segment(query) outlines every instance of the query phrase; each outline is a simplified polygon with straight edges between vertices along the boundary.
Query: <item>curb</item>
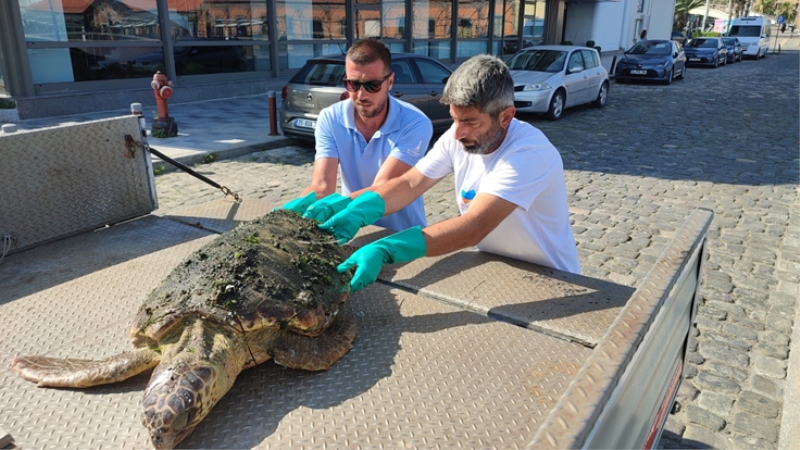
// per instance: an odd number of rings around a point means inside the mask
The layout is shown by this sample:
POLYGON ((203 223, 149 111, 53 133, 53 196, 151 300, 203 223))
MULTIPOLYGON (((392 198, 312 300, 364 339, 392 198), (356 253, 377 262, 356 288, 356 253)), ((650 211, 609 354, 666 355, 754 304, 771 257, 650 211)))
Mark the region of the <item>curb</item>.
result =
MULTIPOLYGON (((778 450, 791 450, 800 448, 800 404, 800 360, 800 303, 796 303, 792 333, 790 339, 789 355, 786 376, 786 383, 784 393, 782 414, 779 431, 778 450)), ((790 212, 790 227, 792 222, 792 216, 790 212)), ((800 215, 795 208, 795 216, 800 215)), ((800 196, 800 188, 796 192, 800 196)), ((797 200, 795 204, 800 204, 797 200)))
MULTIPOLYGON (((278 137, 268 141, 216 151, 208 150, 200 151, 190 155, 181 156, 173 158, 176 161, 190 167, 204 163, 204 159, 210 154, 214 155, 214 162, 217 161, 231 159, 248 154, 268 150, 272 150, 289 146, 293 143, 292 138, 278 137)), ((164 170, 158 174, 172 172, 180 169, 152 155, 152 162, 154 169, 159 166, 163 166, 164 170)), ((167 147, 151 146, 163 153, 169 153, 163 149, 167 147)))

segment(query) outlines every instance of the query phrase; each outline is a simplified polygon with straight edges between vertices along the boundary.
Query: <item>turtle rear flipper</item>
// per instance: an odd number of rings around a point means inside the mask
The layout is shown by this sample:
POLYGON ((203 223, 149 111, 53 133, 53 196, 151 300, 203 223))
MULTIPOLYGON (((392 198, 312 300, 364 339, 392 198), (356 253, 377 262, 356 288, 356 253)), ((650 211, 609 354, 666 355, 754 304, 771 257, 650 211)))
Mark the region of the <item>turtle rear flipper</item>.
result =
POLYGON ((327 330, 318 337, 309 337, 286 331, 272 343, 269 351, 276 363, 290 368, 311 371, 317 371, 326 370, 348 352, 352 347, 352 343, 357 333, 355 320, 351 317, 344 317, 340 313, 327 330))
POLYGON ((23 378, 36 383, 40 386, 82 388, 119 382, 145 371, 157 365, 160 360, 160 354, 150 349, 143 348, 118 354, 103 360, 88 360, 55 358, 40 356, 22 356, 14 358, 12 362, 12 368, 23 378))

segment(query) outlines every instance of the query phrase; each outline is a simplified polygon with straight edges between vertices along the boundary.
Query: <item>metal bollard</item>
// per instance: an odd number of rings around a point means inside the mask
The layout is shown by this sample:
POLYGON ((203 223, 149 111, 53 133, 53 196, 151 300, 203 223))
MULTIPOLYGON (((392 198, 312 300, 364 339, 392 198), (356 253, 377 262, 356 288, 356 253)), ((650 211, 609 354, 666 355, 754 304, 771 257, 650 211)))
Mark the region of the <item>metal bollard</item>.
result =
POLYGON ((142 139, 146 141, 147 137, 146 120, 144 115, 143 110, 142 104, 137 102, 130 105, 131 114, 138 117, 139 124, 142 136, 142 139))
POLYGON ((268 92, 269 113, 270 131, 269 136, 278 136, 277 127, 277 119, 276 96, 276 91, 272 90, 268 92))

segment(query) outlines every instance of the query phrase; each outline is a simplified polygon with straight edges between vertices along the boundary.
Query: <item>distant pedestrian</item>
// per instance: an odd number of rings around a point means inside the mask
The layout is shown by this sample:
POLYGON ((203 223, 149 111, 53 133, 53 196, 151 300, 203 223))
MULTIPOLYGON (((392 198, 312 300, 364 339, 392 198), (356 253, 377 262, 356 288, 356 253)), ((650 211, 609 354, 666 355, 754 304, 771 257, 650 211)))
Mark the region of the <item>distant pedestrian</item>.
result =
POLYGON ((645 29, 643 29, 640 34, 640 39, 642 40, 646 40, 647 38, 647 30, 645 29))

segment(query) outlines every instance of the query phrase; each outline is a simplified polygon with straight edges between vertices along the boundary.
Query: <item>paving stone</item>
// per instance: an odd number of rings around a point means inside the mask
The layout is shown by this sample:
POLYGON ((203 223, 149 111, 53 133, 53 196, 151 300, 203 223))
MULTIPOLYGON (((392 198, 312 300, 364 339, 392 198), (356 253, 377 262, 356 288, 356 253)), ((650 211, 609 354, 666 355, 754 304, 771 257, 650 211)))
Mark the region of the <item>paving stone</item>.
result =
POLYGON ((705 391, 700 393, 697 400, 697 404, 701 407, 721 417, 726 417, 731 410, 735 399, 733 396, 718 393, 710 391, 705 391))
POLYGON ((734 324, 730 323, 726 323, 722 328, 723 333, 729 335, 738 337, 744 339, 748 341, 758 341, 759 335, 757 331, 747 327, 734 324))
POLYGON ((692 405, 687 405, 686 411, 689 422, 701 425, 712 430, 717 431, 721 430, 726 424, 725 420, 721 417, 703 408, 692 405))
POLYGON ((701 336, 709 341, 718 343, 733 349, 744 351, 748 351, 753 346, 746 341, 733 336, 718 333, 711 331, 703 332, 701 336))
POLYGON ((737 367, 732 366, 726 362, 709 361, 705 363, 704 368, 709 370, 715 373, 732 379, 741 384, 749 377, 749 371, 747 366, 737 367))
POLYGON ((743 450, 766 449, 775 448, 775 443, 767 441, 766 440, 750 436, 737 436, 734 440, 732 448, 738 450, 743 450))
POLYGON ((740 393, 738 400, 736 402, 736 408, 745 411, 769 418, 776 418, 780 410, 780 404, 774 400, 748 390, 745 390, 740 393))
POLYGON ((721 433, 699 425, 687 424, 686 429, 684 432, 682 443, 686 446, 683 448, 708 449, 729 449, 732 443, 730 438, 721 433))
POLYGON ((754 352, 752 355, 752 360, 755 373, 774 378, 782 379, 786 377, 787 360, 779 360, 771 357, 762 355, 754 352))
POLYGON ((703 371, 696 377, 694 381, 697 387, 701 389, 709 389, 715 392, 717 392, 734 395, 740 391, 740 385, 734 380, 730 378, 714 374, 710 372, 703 371))
POLYGON ((739 412, 734 415, 730 428, 733 432, 744 435, 763 439, 769 442, 773 442, 777 441, 778 435, 778 422, 772 419, 744 412, 739 412))
POLYGON ((698 344, 698 352, 707 360, 711 360, 730 363, 740 367, 744 367, 748 366, 750 362, 750 358, 746 352, 739 350, 731 349, 719 343, 709 341, 705 341, 698 344))

